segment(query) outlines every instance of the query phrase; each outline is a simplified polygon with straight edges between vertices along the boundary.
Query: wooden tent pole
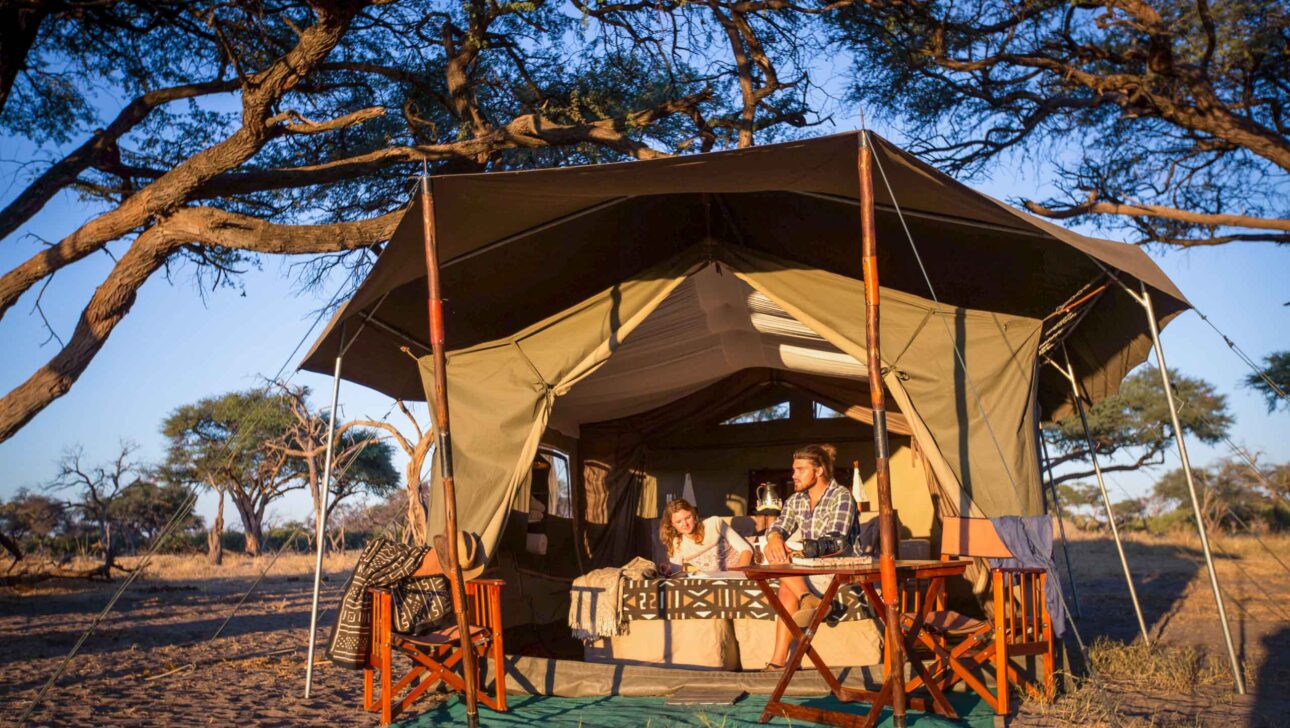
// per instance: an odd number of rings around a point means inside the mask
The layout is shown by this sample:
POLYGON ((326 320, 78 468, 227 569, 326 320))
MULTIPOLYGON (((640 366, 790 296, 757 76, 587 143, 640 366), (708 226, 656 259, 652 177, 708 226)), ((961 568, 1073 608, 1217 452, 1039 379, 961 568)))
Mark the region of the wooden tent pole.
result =
POLYGON ((898 586, 895 563, 896 539, 894 514, 892 509, 889 464, 889 448, 879 340, 879 289, 872 167, 872 152, 868 132, 861 132, 858 157, 859 192, 862 235, 862 262, 866 307, 866 346, 868 357, 867 365, 873 423, 880 544, 881 591, 885 616, 888 680, 892 686, 893 725, 899 728, 906 726, 906 700, 904 678, 903 636, 900 621, 898 586))
POLYGON ((460 638, 466 689, 467 719, 472 726, 477 723, 478 709, 477 663, 468 625, 463 577, 458 552, 458 529, 449 419, 444 323, 433 203, 428 176, 421 176, 421 206, 428 286, 429 328, 434 370, 434 403, 438 433, 436 448, 440 460, 445 514, 445 530, 447 557, 451 565, 450 580, 455 616, 460 638))

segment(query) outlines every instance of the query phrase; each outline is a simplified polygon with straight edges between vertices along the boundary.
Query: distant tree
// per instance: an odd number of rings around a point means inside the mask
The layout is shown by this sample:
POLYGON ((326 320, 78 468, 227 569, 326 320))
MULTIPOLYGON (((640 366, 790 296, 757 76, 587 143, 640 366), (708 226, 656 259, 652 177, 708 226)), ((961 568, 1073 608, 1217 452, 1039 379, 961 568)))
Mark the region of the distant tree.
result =
POLYGON ((853 96, 874 115, 890 117, 906 128, 918 153, 945 169, 972 173, 1012 152, 1051 162, 1059 194, 1053 199, 1023 201, 1031 212, 1059 220, 1090 221, 1102 227, 1131 229, 1139 242, 1181 246, 1212 245, 1235 241, 1290 242, 1290 217, 1285 203, 1290 159, 1290 5, 1262 0, 1233 0, 1217 3, 1176 0, 1099 0, 1093 3, 1027 0, 999 3, 946 0, 870 0, 836 3, 837 11, 827 16, 840 43, 854 52, 853 96))
POLYGON ((1290 376, 1290 351, 1273 352, 1265 358, 1265 367, 1261 372, 1248 375, 1245 380, 1245 385, 1263 395, 1267 402, 1268 411, 1272 412, 1281 407, 1290 409, 1290 376))
MULTIPOLYGON (((1165 452, 1173 446, 1173 433, 1166 399, 1158 371, 1150 366, 1136 371, 1125 380, 1118 394, 1104 399, 1088 409, 1089 429, 1103 472, 1131 471, 1162 464, 1165 452)), ((1213 443, 1225 436, 1233 420, 1227 409, 1226 398, 1207 382, 1171 371, 1170 375, 1179 407, 1179 416, 1185 434, 1206 443, 1213 443)), ((1078 414, 1045 427, 1043 432, 1053 453, 1052 464, 1057 484, 1094 476, 1092 468, 1071 468, 1077 463, 1092 463, 1087 442, 1078 414)))
MULTIPOLYGON (((27 489, 21 489, 12 499, 0 505, 0 531, 11 537, 16 547, 24 541, 42 547, 47 544, 55 532, 67 525, 69 516, 65 504, 61 501, 43 494, 33 492, 27 489)), ((21 558, 20 550, 16 557, 21 558)))
MULTIPOLYGON (((1083 483, 1059 483, 1057 488, 1063 514, 1072 520, 1071 522, 1081 527, 1086 527, 1090 525, 1101 527, 1103 523, 1099 517, 1103 509, 1100 493, 1096 485, 1083 483)), ((1045 497, 1049 499, 1050 510, 1056 512, 1055 506, 1051 502, 1050 491, 1045 490, 1045 497)))
POLYGON ((150 544, 172 518, 179 517, 179 522, 174 530, 175 535, 202 529, 203 523, 202 518, 195 514, 195 501, 190 500, 192 492, 190 487, 176 483, 159 484, 150 480, 138 480, 125 488, 109 507, 113 519, 122 533, 123 538, 134 547, 144 544, 150 544))
POLYGON ((232 501, 242 521, 247 553, 254 556, 262 551, 265 513, 269 505, 290 491, 305 487, 301 475, 302 462, 284 453, 286 438, 294 423, 290 400, 262 387, 208 398, 178 408, 163 422, 162 431, 169 442, 164 472, 171 481, 198 487, 208 487, 220 495, 216 518, 211 525, 208 556, 217 565, 222 557, 223 504, 225 495, 232 501))
POLYGON ((406 493, 402 501, 407 509, 407 534, 412 543, 428 546, 429 540, 426 533, 429 495, 426 491, 425 468, 426 460, 436 439, 433 427, 424 428, 402 400, 395 403, 411 424, 414 436, 410 438, 389 422, 370 420, 357 420, 354 424, 384 430, 408 458, 405 468, 406 493))
POLYGON ((115 458, 103 464, 91 466, 84 464, 84 450, 80 446, 67 450, 59 463, 59 472, 49 486, 52 490, 75 491, 75 500, 71 501, 82 517, 97 527, 103 556, 103 564, 91 574, 110 579, 112 568, 121 568, 115 562, 118 534, 114 532, 113 506, 125 490, 140 479, 142 467, 133 457, 139 446, 130 442, 122 442, 115 458))
MULTIPOLYGON (((1204 468, 1193 468, 1193 475, 1206 531, 1227 530, 1241 530, 1241 523, 1269 527, 1279 527, 1288 511, 1271 497, 1285 488, 1290 469, 1290 464, 1275 466, 1252 467, 1245 460, 1225 459, 1204 468)), ((1178 469, 1165 474, 1154 486, 1153 494, 1176 512, 1185 513, 1187 519, 1193 522, 1191 501, 1184 472, 1178 469)))
MULTIPOLYGON (((384 496, 399 485, 399 476, 392 462, 393 448, 374 431, 362 428, 355 422, 337 423, 333 446, 332 470, 324 519, 329 521, 332 512, 346 500, 357 494, 384 496)), ((313 501, 315 517, 322 513, 321 490, 325 467, 329 413, 325 411, 313 411, 308 402, 309 389, 305 387, 291 387, 275 383, 275 391, 286 400, 294 421, 279 442, 272 443, 271 447, 281 447, 284 454, 299 461, 303 465, 295 469, 302 477, 313 501)))
POLYGON ((1117 527, 1132 530, 1147 530, 1147 516, 1150 506, 1150 499, 1146 497, 1137 498, 1128 498, 1113 504, 1112 510, 1116 519, 1117 527))

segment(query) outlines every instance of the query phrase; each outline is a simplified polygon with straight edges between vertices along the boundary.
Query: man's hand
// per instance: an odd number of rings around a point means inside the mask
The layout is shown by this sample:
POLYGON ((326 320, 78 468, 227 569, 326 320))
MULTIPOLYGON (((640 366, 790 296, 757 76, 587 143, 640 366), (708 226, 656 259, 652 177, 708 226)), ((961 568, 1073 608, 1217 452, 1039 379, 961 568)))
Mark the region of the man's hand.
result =
POLYGON ((763 551, 766 561, 771 564, 783 564, 790 562, 790 556, 788 550, 786 549, 783 537, 777 532, 771 532, 767 537, 763 551))

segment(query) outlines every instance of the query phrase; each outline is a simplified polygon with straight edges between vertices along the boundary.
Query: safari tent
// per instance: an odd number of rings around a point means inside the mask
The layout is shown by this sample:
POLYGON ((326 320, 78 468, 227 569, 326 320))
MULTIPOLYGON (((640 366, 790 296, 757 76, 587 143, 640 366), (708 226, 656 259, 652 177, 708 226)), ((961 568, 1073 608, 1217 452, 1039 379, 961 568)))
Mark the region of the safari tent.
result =
MULTIPOLYGON (((621 561, 646 547, 651 519, 688 472, 702 509, 741 515, 750 470, 784 467, 793 444, 818 439, 839 440, 840 460, 871 466, 862 277, 858 252, 857 133, 724 152, 599 166, 433 177, 430 185, 445 304, 452 439, 461 527, 479 532, 493 551, 528 509, 532 464, 540 448, 567 457, 567 501, 547 505, 552 531, 546 561, 554 572, 621 561), (730 417, 787 401, 803 403, 784 420, 722 426, 730 417), (800 412, 808 401, 846 418, 816 419, 800 412)), ((1068 356, 1081 389, 1090 402, 1114 393, 1127 372, 1145 359, 1152 342, 1139 305, 1111 279, 1144 283, 1162 323, 1188 307, 1183 295, 1139 248, 1080 235, 1029 216, 957 182, 874 135, 877 162, 876 217, 882 284, 882 378, 893 402, 894 499, 910 535, 927 536, 933 507, 950 514, 1027 515, 1043 512, 1036 426, 1072 412, 1071 385, 1041 357, 1068 356)), ((344 348, 343 377, 400 399, 425 400, 431 373, 421 201, 415 200, 355 296, 338 311, 301 366, 326 373, 344 348)), ((432 498, 431 524, 442 523, 442 503, 432 498)))

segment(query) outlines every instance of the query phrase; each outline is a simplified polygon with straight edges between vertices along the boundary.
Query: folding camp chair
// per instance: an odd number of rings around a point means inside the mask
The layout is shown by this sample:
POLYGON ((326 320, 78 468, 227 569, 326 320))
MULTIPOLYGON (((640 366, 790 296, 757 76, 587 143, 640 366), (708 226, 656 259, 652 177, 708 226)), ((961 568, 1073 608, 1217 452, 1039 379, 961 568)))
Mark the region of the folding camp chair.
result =
MULTIPOLYGON (((944 594, 936 594, 934 604, 906 605, 904 621, 912 625, 921 615, 924 629, 919 633, 919 643, 935 655, 930 679, 945 690, 961 679, 993 707, 998 715, 1006 715, 1009 707, 1009 681, 1037 697, 1041 695, 1051 698, 1054 692, 1054 643, 1051 620, 1044 598, 1047 575, 1043 569, 1023 568, 991 568, 992 608, 986 619, 977 619, 947 608, 944 594), (1043 691, 1017 666, 1013 657, 1043 656, 1043 691), (985 675, 987 662, 993 668, 996 691, 992 693, 974 672, 979 669, 985 675)), ((946 517, 943 522, 941 557, 1009 558, 1013 555, 1000 538, 989 519, 946 517)), ((916 676, 909 684, 908 691, 917 688, 923 681, 916 676)))
MULTIPOLYGON (((465 692, 465 678, 456 668, 463 658, 458 628, 455 624, 425 635, 402 634, 393 630, 393 602, 390 590, 372 588, 372 642, 368 663, 364 671, 364 709, 380 713, 380 725, 387 725, 427 691, 442 682, 454 691, 465 692), (393 657, 396 652, 407 655, 412 661, 412 669, 395 682, 393 657), (378 694, 376 685, 378 672, 380 685, 378 694)), ((479 668, 479 700, 486 706, 498 712, 506 712, 505 673, 500 598, 503 581, 498 579, 476 579, 465 582, 468 621, 479 668), (493 663, 493 692, 484 692, 483 666, 490 655, 493 663)))

